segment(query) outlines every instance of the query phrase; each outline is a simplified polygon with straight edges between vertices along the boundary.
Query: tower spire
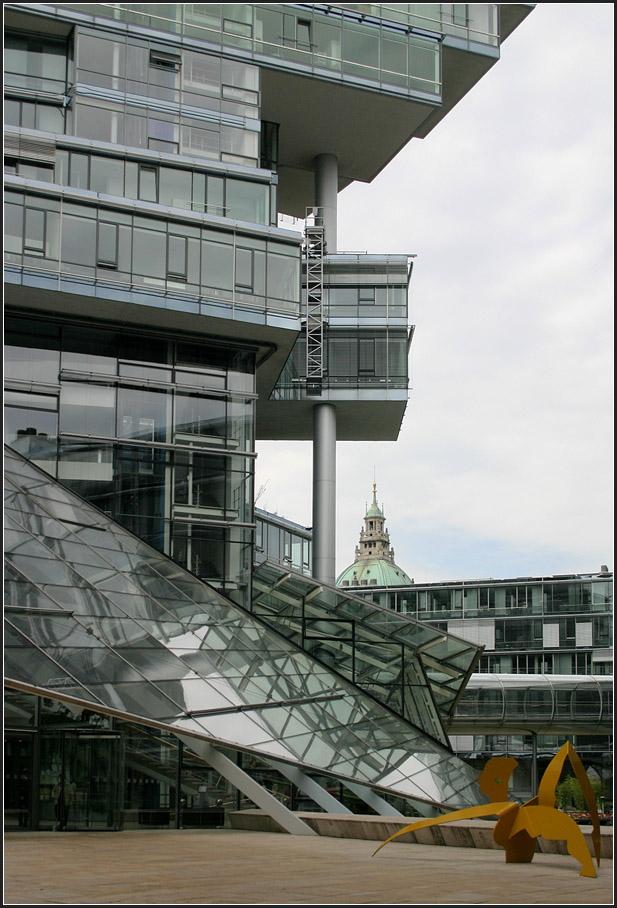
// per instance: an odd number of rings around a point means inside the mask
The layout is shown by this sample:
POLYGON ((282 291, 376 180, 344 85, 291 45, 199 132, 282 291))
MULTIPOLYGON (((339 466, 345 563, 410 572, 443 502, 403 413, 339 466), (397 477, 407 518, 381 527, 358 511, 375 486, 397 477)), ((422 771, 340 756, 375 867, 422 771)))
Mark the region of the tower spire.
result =
POLYGON ((337 586, 360 586, 371 585, 391 587, 409 584, 413 582, 403 570, 396 565, 394 551, 390 544, 390 537, 385 525, 385 515, 377 500, 377 483, 374 477, 372 489, 372 502, 370 507, 365 506, 364 526, 360 533, 359 541, 355 548, 354 562, 337 579, 337 586))

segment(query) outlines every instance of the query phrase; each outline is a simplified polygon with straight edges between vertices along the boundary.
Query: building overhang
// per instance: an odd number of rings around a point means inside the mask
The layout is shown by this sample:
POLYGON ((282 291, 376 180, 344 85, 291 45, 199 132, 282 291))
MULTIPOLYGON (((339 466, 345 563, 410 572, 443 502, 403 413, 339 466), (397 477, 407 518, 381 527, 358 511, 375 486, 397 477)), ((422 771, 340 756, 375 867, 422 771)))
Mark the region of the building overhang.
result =
POLYGON ((320 403, 332 403, 336 406, 337 422, 337 441, 393 441, 397 439, 405 412, 408 395, 406 390, 384 392, 380 398, 375 392, 366 392, 366 398, 361 391, 354 391, 355 399, 347 399, 351 392, 328 391, 319 396, 303 400, 275 401, 260 398, 257 404, 257 440, 311 440, 313 436, 313 407, 320 403))
POLYGON ((269 397, 294 345, 300 329, 299 319, 295 317, 254 311, 251 321, 209 313, 204 300, 189 302, 172 296, 139 294, 129 291, 120 294, 115 290, 107 292, 105 287, 90 281, 87 291, 80 293, 75 283, 72 288, 60 289, 57 274, 30 274, 11 269, 5 270, 4 299, 5 309, 11 308, 18 314, 31 316, 37 312, 43 317, 68 319, 79 322, 120 325, 135 330, 207 338, 211 341, 250 347, 256 354, 256 389, 259 396, 269 397))
MULTIPOLYGON (((297 217, 304 217, 306 208, 314 205, 314 157, 326 153, 337 155, 339 170, 339 192, 353 181, 371 182, 412 138, 425 138, 499 59, 499 48, 441 36, 441 97, 400 95, 378 84, 355 86, 341 81, 339 77, 313 72, 304 74, 269 65, 266 57, 261 62, 262 118, 280 125, 278 210, 297 217)), ((510 35, 534 8, 533 4, 502 4, 500 8, 500 43, 510 35)))

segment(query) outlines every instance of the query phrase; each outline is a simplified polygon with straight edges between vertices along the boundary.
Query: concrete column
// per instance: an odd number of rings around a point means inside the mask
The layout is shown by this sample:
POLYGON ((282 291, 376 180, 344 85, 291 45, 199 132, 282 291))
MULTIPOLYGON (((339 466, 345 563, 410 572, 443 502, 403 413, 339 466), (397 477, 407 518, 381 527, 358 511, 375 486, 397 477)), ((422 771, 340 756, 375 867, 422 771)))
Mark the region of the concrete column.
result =
POLYGON ((337 252, 337 204, 338 182, 338 158, 332 154, 321 154, 315 157, 315 205, 323 209, 324 231, 326 246, 326 254, 333 254, 337 252))
POLYGON ((404 815, 369 787, 360 783, 356 783, 346 780, 342 780, 343 784, 353 793, 360 798, 369 806, 382 816, 394 816, 401 817, 404 815))
POLYGON ((200 757, 276 821, 286 832, 296 835, 316 835, 315 831, 280 802, 271 794, 225 755, 216 750, 214 746, 205 740, 182 735, 176 736, 190 749, 200 757))
POLYGON ((336 515, 336 407, 329 403, 318 403, 313 407, 313 577, 321 583, 334 587, 335 581, 336 515))
POLYGON ((315 802, 327 813, 351 814, 352 812, 337 799, 316 782, 305 774, 299 767, 273 760, 268 760, 271 766, 277 770, 315 802))

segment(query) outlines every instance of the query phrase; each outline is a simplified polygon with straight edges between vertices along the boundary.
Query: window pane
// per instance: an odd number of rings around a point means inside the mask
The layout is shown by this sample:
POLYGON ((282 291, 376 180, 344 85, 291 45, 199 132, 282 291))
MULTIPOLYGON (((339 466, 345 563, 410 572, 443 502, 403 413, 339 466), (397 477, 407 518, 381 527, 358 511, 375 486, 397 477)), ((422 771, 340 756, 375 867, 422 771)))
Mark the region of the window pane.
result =
POLYGON ((65 116, 64 112, 61 108, 46 105, 38 104, 36 108, 36 127, 42 131, 63 134, 65 133, 65 116))
POLYGON ((226 406, 224 400, 193 396, 177 395, 175 405, 175 431, 187 434, 214 437, 225 437, 225 418, 226 406))
POLYGON ((133 232, 133 270, 135 274, 156 278, 165 278, 166 251, 166 236, 162 233, 136 228, 133 232))
POLYGON ((99 225, 99 235, 98 264, 104 266, 113 267, 117 267, 118 239, 118 228, 116 224, 101 222, 99 225))
POLYGON ((168 259, 167 272, 169 277, 178 277, 182 279, 186 279, 187 246, 187 238, 175 235, 169 235, 168 240, 168 259))
POLYGON ((225 215, 225 181, 221 178, 208 176, 207 181, 207 210, 209 214, 225 215))
POLYGON ((278 300, 299 302, 299 260, 285 255, 281 255, 268 252, 267 295, 278 300))
POLYGON ((27 208, 25 220, 25 237, 24 250, 31 254, 38 254, 43 255, 45 246, 45 212, 37 209, 27 208))
POLYGON ((124 165, 123 161, 111 158, 107 158, 98 156, 93 156, 91 160, 91 176, 90 187, 93 191, 122 197, 124 194, 124 165))
POLYGON ((76 153, 72 152, 70 158, 70 185, 77 188, 85 189, 89 189, 89 155, 76 153))
POLYGON ((128 388, 118 388, 118 436, 125 438, 131 438, 146 441, 166 441, 167 409, 167 395, 163 392, 142 391, 138 389, 128 388))
POLYGON ((160 172, 160 187, 159 200, 160 204, 172 207, 186 208, 190 208, 191 200, 191 191, 192 175, 190 171, 186 171, 173 168, 161 167, 160 172))
POLYGON ((115 389, 90 385, 66 384, 61 390, 60 411, 60 424, 62 432, 83 435, 102 436, 115 436, 115 389))
POLYGON ((155 167, 140 166, 139 171, 139 198, 146 201, 157 202, 157 172, 155 167))
POLYGON ((88 266, 95 266, 94 253, 96 246, 96 222, 92 219, 67 215, 63 218, 62 233, 62 258, 64 262, 88 266))
POLYGON ((227 183, 227 216, 254 223, 267 225, 269 221, 269 186, 262 184, 230 179, 227 183))
POLYGON ((24 209, 22 205, 12 204, 7 203, 5 207, 5 252, 20 254, 22 250, 23 222, 24 209))
POLYGON ((235 281, 236 287, 251 290, 253 285, 252 278, 252 250, 243 248, 237 248, 236 253, 236 276, 235 281))
MULTIPOLYGON (((7 333, 4 337, 6 341, 12 340, 12 343, 7 342, 4 349, 4 360, 5 374, 7 378, 16 379, 24 381, 37 381, 43 383, 58 383, 59 355, 57 350, 17 345, 20 336, 12 336, 7 333)), ((34 343, 41 343, 41 339, 35 338, 34 343)))
POLYGON ((232 254, 232 246, 217 242, 205 241, 202 245, 202 283, 208 287, 232 290, 233 259, 232 254))
POLYGON ((31 408, 6 406, 4 410, 4 439, 5 443, 12 446, 25 456, 35 456, 47 439, 57 437, 57 413, 46 410, 39 410, 31 408))

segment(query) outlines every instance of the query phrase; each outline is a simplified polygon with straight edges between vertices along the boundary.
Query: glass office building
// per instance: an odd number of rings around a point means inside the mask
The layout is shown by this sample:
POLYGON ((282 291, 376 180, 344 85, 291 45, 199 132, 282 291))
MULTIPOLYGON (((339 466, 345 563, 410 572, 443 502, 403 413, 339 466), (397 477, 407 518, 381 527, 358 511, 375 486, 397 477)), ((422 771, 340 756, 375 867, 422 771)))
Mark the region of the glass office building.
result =
MULTIPOLYGON (((352 753, 309 741, 307 719, 289 719, 306 748, 287 751, 273 705, 311 698, 312 724, 327 723, 321 694, 297 688, 300 669, 316 677, 327 664, 325 644, 311 655, 279 616, 255 615, 254 565, 261 547, 277 549, 283 562, 333 587, 335 491, 331 483, 337 439, 397 438, 408 397, 409 289, 412 255, 349 255, 337 249, 337 193, 355 180, 370 182, 408 140, 425 137, 499 58, 500 43, 526 18, 533 5, 181 4, 65 4, 5 3, 5 437, 19 494, 13 500, 7 592, 17 643, 7 675, 9 797, 14 825, 41 828, 52 822, 53 776, 86 778, 85 766, 99 766, 104 790, 83 795, 77 827, 111 828, 125 822, 184 825, 183 810, 211 808, 208 785, 227 806, 231 789, 276 813, 277 807, 247 780, 282 773, 286 762, 364 787, 423 805, 467 803, 475 778, 451 752, 442 731, 450 681, 417 673, 414 714, 386 706, 374 694, 395 688, 378 673, 363 688, 353 671, 335 677, 361 703, 367 730, 379 714, 403 724, 412 752, 434 754, 408 772, 394 747, 378 775, 357 775, 357 767, 378 745, 369 733, 352 753), (70 533, 99 525, 109 537, 145 546, 142 555, 122 542, 122 587, 177 570, 180 588, 198 584, 189 611, 201 615, 201 596, 247 627, 245 638, 218 635, 218 650, 258 654, 270 632, 297 665, 292 683, 279 665, 268 663, 264 675, 280 674, 280 686, 261 687, 273 746, 260 754, 264 731, 235 740, 204 726, 197 713, 217 711, 211 690, 191 675, 196 701, 168 696, 188 663, 151 672, 120 653, 146 616, 114 601, 85 568, 93 557, 70 533), (314 443, 312 539, 256 518, 254 504, 255 441, 306 438, 314 443), (76 495, 53 515, 20 482, 42 486, 49 482, 49 501, 76 495), (111 625, 94 630, 94 603, 99 603, 111 625), (304 230, 280 227, 280 213, 302 219, 304 230), (105 652, 109 670, 79 675, 105 652), (130 699, 141 683, 152 710, 130 699), (176 712, 189 720, 181 732, 166 720, 176 712), (423 772, 427 787, 397 784, 423 772), (40 557, 58 581, 34 573, 40 557), (439 782, 428 764, 444 763, 439 782), (88 607, 78 591, 91 589, 88 607)), ((157 594, 148 591, 147 647, 169 644, 157 594)), ((452 643, 460 691, 478 647, 452 643)), ((246 661, 234 669, 232 688, 248 685, 246 661)), ((373 630, 363 643, 370 648, 391 646, 373 630)), ((343 623, 337 599, 319 605, 343 623)), ((252 701, 240 698, 232 708, 243 717, 252 701)), ((313 591, 298 587, 293 609, 313 591)), ((272 581, 271 605, 283 590, 272 581)), ((395 670, 412 672, 413 657, 395 670)), ((279 822, 297 830, 286 813, 279 822)))

